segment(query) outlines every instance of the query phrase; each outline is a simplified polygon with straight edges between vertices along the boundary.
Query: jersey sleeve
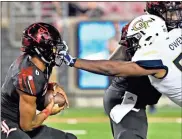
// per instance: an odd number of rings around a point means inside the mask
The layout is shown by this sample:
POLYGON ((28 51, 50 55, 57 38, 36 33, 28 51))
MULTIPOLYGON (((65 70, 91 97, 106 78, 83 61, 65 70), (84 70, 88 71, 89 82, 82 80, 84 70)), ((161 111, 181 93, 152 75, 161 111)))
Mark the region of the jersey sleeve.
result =
POLYGON ((146 49, 140 50, 139 48, 138 52, 137 50, 134 56, 133 55, 132 61, 136 63, 140 66, 146 69, 166 69, 167 71, 167 67, 163 64, 162 58, 162 55, 160 51, 156 49, 146 49))
POLYGON ((38 96, 44 93, 46 86, 45 88, 46 84, 45 79, 44 80, 40 74, 40 73, 37 69, 33 69, 33 67, 27 67, 29 68, 22 69, 18 74, 13 77, 13 83, 16 89, 20 90, 30 95, 34 96, 38 96))

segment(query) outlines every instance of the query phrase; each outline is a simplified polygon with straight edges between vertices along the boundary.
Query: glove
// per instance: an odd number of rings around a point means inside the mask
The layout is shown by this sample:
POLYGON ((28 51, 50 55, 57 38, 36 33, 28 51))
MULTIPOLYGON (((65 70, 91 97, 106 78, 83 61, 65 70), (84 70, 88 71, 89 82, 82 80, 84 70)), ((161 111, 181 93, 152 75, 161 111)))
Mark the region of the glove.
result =
POLYGON ((63 47, 62 50, 67 51, 68 51, 68 47, 66 41, 63 41, 62 44, 63 47))
POLYGON ((76 61, 76 57, 73 58, 67 51, 60 51, 59 53, 62 57, 63 62, 67 65, 71 67, 73 67, 76 61))

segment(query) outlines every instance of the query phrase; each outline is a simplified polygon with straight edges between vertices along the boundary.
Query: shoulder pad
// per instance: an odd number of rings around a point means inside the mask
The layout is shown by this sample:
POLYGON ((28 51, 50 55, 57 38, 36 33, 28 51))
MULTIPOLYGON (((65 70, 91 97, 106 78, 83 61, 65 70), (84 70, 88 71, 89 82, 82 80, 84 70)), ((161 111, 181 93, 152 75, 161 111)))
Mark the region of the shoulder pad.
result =
POLYGON ((13 83, 17 90, 18 89, 22 91, 31 95, 36 96, 43 94, 44 92, 47 88, 47 82, 48 82, 46 78, 44 76, 43 72, 42 72, 36 68, 34 67, 25 67, 27 68, 22 68, 18 74, 13 77, 13 83))

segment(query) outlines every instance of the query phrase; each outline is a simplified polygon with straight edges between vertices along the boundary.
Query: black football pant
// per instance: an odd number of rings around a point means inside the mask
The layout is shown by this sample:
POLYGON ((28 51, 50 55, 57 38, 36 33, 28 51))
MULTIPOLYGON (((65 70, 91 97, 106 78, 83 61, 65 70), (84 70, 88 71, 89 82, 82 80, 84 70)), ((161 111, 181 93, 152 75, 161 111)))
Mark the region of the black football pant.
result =
MULTIPOLYGON (((145 109, 142 109, 138 112, 130 111, 122 120, 121 122, 117 124, 110 118, 111 128, 114 139, 146 139, 147 135, 148 124, 145 109)), ((109 116, 111 110, 115 105, 120 104, 121 104, 122 101, 121 98, 124 94, 123 94, 120 92, 115 91, 117 90, 107 89, 104 95, 104 108, 107 115, 109 116)))
POLYGON ((70 133, 66 133, 62 131, 49 127, 48 127, 44 125, 37 128, 32 131, 26 132, 22 131, 18 126, 17 124, 10 121, 11 120, 6 120, 2 118, 1 125, 1 139, 76 139, 78 138, 74 135, 70 133))

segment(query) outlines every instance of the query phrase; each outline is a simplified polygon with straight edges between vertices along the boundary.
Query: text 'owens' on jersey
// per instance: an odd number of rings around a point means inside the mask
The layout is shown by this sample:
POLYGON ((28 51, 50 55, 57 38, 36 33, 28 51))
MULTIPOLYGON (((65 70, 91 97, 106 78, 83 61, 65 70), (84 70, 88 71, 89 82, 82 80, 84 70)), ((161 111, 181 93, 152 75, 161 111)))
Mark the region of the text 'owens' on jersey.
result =
POLYGON ((19 95, 16 90, 20 90, 25 93, 29 95, 37 97, 37 104, 39 99, 40 100, 47 90, 48 80, 49 79, 52 68, 48 70, 48 69, 43 72, 39 69, 30 61, 30 57, 27 55, 22 55, 13 62, 8 71, 6 76, 5 81, 2 87, 1 94, 1 117, 6 118, 4 119, 9 119, 17 123, 19 122, 19 95))
POLYGON ((149 79, 150 79, 152 85, 161 93, 165 95, 175 103, 179 105, 180 106, 182 106, 182 29, 178 28, 180 29, 173 29, 173 30, 169 32, 169 38, 165 39, 164 37, 161 37, 160 41, 155 41, 152 45, 144 47, 139 48, 136 52, 132 60, 142 67, 146 69, 164 69, 167 71, 165 76, 163 78, 159 79, 151 75, 149 75, 149 79))

